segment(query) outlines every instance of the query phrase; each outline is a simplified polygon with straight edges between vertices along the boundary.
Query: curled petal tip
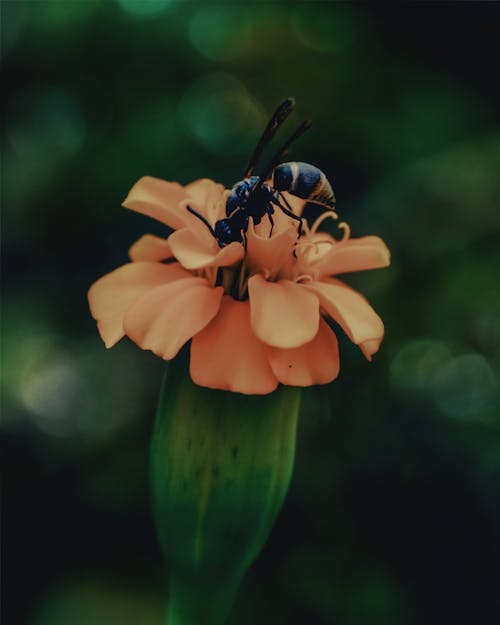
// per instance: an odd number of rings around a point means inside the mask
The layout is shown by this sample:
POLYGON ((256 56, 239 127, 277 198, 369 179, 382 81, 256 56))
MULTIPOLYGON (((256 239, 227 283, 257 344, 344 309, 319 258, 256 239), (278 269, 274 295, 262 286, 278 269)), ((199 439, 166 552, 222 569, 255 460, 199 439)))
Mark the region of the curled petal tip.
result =
POLYGON ((163 223, 171 228, 176 229, 185 226, 184 216, 179 209, 179 203, 187 197, 184 188, 178 183, 166 181, 148 176, 144 176, 138 180, 132 188, 122 204, 126 208, 143 214, 163 223))
POLYGON ((390 264, 390 253, 384 241, 380 238, 376 236, 367 236, 359 238, 351 238, 338 242, 332 244, 330 248, 325 250, 318 261, 316 266, 320 275, 334 275, 374 269, 386 267, 390 264))
POLYGON ((383 334, 380 338, 376 338, 367 340, 359 344, 360 349, 367 360, 371 362, 374 354, 378 352, 381 342, 383 338, 383 334))

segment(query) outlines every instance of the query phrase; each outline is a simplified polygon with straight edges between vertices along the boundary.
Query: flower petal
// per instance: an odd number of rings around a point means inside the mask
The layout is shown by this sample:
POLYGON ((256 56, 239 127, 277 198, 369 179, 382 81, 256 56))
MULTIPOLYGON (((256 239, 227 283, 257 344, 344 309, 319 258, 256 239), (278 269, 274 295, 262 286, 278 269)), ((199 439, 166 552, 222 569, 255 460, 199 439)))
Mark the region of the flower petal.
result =
POLYGON ((217 183, 210 179, 199 179, 185 186, 186 197, 199 207, 201 214, 208 219, 209 222, 213 222, 225 216, 225 203, 224 198, 225 190, 222 184, 217 183))
POLYGON ((191 183, 185 187, 187 199, 182 203, 180 207, 187 226, 199 239, 207 245, 218 246, 215 240, 204 222, 186 209, 188 205, 208 221, 213 228, 218 219, 226 218, 225 211, 226 198, 229 192, 225 190, 223 186, 209 179, 201 179, 191 183))
POLYGON ((256 338, 251 328, 249 302, 236 301, 229 296, 223 296, 219 313, 205 329, 192 338, 190 372, 195 383, 206 387, 248 394, 266 394, 272 392, 277 386, 278 382, 269 365, 265 346, 256 338))
POLYGON ((321 307, 340 325, 347 335, 354 343, 359 345, 367 359, 371 361, 371 356, 377 351, 384 336, 384 327, 383 322, 364 297, 359 293, 338 280, 332 278, 317 282, 313 281, 302 286, 318 295, 321 307))
POLYGON ((367 360, 372 361, 372 355, 376 353, 380 346, 381 340, 377 339, 370 339, 359 344, 360 349, 367 360))
POLYGON ((322 256, 314 268, 320 276, 327 275, 333 275, 357 271, 373 269, 385 267, 390 264, 390 253, 383 240, 376 236, 367 236, 365 237, 350 239, 334 243, 322 256))
POLYGON ((244 248, 240 243, 234 242, 222 248, 217 246, 211 247, 202 242, 191 230, 184 228, 171 234, 168 240, 172 252, 185 268, 192 270, 214 266, 219 267, 229 266, 234 264, 243 258, 244 254, 244 248))
POLYGON ((88 297, 91 314, 96 320, 101 337, 107 348, 111 347, 124 336, 123 319, 128 308, 152 288, 191 276, 179 263, 165 264, 150 262, 134 262, 125 265, 100 278, 89 288, 88 297))
POLYGON ((144 176, 133 186, 122 205, 127 208, 148 216, 161 222, 174 229, 182 228, 186 226, 183 212, 179 208, 180 202, 186 198, 186 193, 184 189, 180 184, 173 182, 169 182, 149 176, 144 176))
POLYGON ((145 234, 129 248, 129 256, 132 261, 162 261, 173 257, 167 240, 150 234, 145 234))
POLYGON ((143 349, 149 349, 159 356, 168 360, 173 358, 187 341, 206 326, 218 312, 223 292, 223 287, 212 288, 205 278, 189 277, 153 289, 140 298, 126 313, 123 324, 126 334, 143 349))
POLYGON ((280 382, 287 385, 300 386, 308 386, 316 384, 323 384, 333 381, 338 375, 340 367, 338 345, 337 338, 326 322, 321 318, 317 335, 312 341, 297 348, 290 349, 268 348, 269 360, 272 370, 280 382))
POLYGON ((252 328, 259 339, 271 346, 285 348, 297 347, 311 341, 318 332, 319 320, 319 307, 317 297, 311 292, 303 288, 303 286, 287 280, 281 280, 277 282, 268 282, 259 275, 253 275, 248 282, 248 287, 250 302, 252 328))
POLYGON ((262 235, 257 234, 252 220, 250 219, 247 234, 247 245, 246 258, 248 266, 251 272, 263 274, 266 278, 275 277, 283 265, 289 263, 292 258, 293 250, 295 244, 297 240, 297 230, 290 225, 289 227, 277 234, 269 238, 268 234, 262 235))

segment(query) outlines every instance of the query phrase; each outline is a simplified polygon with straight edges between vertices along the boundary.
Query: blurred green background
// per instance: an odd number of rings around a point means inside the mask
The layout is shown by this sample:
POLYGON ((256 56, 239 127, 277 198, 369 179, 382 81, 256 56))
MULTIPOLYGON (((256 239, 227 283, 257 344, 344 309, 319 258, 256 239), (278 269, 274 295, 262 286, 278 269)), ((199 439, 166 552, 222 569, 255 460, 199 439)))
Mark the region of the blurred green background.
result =
POLYGON ((48 1, 1 1, 3 285, 2 408, 4 616, 5 625, 156 625, 163 624, 167 582, 149 511, 148 444, 164 363, 125 340, 108 352, 101 343, 86 305, 86 289, 97 278, 125 262, 128 246, 145 232, 162 233, 161 226, 119 207, 132 184, 145 173, 181 183, 208 176, 231 186, 239 178, 268 115, 283 97, 294 95, 298 106, 286 131, 310 116, 314 127, 294 148, 293 158, 319 165, 334 184, 340 216, 350 222, 353 235, 378 234, 387 242, 394 256, 391 269, 350 277, 348 281, 365 293, 386 323, 386 338, 372 365, 346 339, 341 342, 342 375, 334 384, 305 393, 294 478, 288 499, 266 547, 242 587, 230 624, 409 625, 496 623, 500 609, 500 253, 500 149, 498 71, 499 3, 416 3, 401 5, 305 3, 201 3, 166 0, 48 1))

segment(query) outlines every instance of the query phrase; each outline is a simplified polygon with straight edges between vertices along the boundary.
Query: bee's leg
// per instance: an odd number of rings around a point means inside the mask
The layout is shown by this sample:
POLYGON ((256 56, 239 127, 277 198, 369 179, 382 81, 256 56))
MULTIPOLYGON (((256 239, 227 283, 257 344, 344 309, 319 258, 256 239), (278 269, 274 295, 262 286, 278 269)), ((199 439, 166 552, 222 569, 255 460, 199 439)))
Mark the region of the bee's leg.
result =
POLYGON ((247 247, 247 235, 249 219, 247 215, 242 225, 241 231, 240 231, 245 251, 246 251, 247 247))
POLYGON ((274 210, 271 204, 269 204, 271 203, 267 204, 266 209, 271 226, 271 228, 269 234, 269 238, 271 238, 274 226, 274 221, 272 217, 272 215, 274 212, 274 210))
POLYGON ((278 191, 277 194, 277 198, 278 200, 281 199, 289 210, 295 214, 293 209, 289 202, 287 200, 284 194, 284 193, 278 191))
POLYGON ((274 204, 276 204, 282 211, 284 213, 288 216, 299 222, 298 229, 298 238, 300 238, 302 234, 303 226, 302 218, 295 214, 287 201, 281 193, 280 196, 288 207, 288 208, 284 207, 278 200, 272 200, 274 204))

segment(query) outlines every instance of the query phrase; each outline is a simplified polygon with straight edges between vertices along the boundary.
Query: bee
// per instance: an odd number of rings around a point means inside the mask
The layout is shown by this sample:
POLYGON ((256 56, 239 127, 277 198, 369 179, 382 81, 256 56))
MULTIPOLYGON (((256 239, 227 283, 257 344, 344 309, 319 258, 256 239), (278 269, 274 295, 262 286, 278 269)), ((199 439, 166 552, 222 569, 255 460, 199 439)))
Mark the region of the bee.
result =
POLYGON ((331 185, 323 172, 311 164, 299 162, 280 163, 287 153, 291 144, 312 126, 311 120, 304 121, 269 162, 261 175, 253 175, 254 168, 265 147, 272 139, 278 129, 294 109, 295 102, 291 97, 279 105, 267 125, 251 157, 242 180, 234 185, 226 201, 225 211, 227 217, 218 220, 213 227, 204 216, 187 204, 187 209, 205 224, 221 248, 233 242, 243 242, 248 228, 249 218, 256 226, 267 214, 271 227, 269 236, 272 235, 274 224, 273 216, 276 206, 289 217, 298 222, 298 238, 302 233, 302 218, 296 215, 283 194, 284 192, 321 205, 332 210, 335 205, 335 198, 331 185), (270 177, 271 183, 266 182, 270 177))

